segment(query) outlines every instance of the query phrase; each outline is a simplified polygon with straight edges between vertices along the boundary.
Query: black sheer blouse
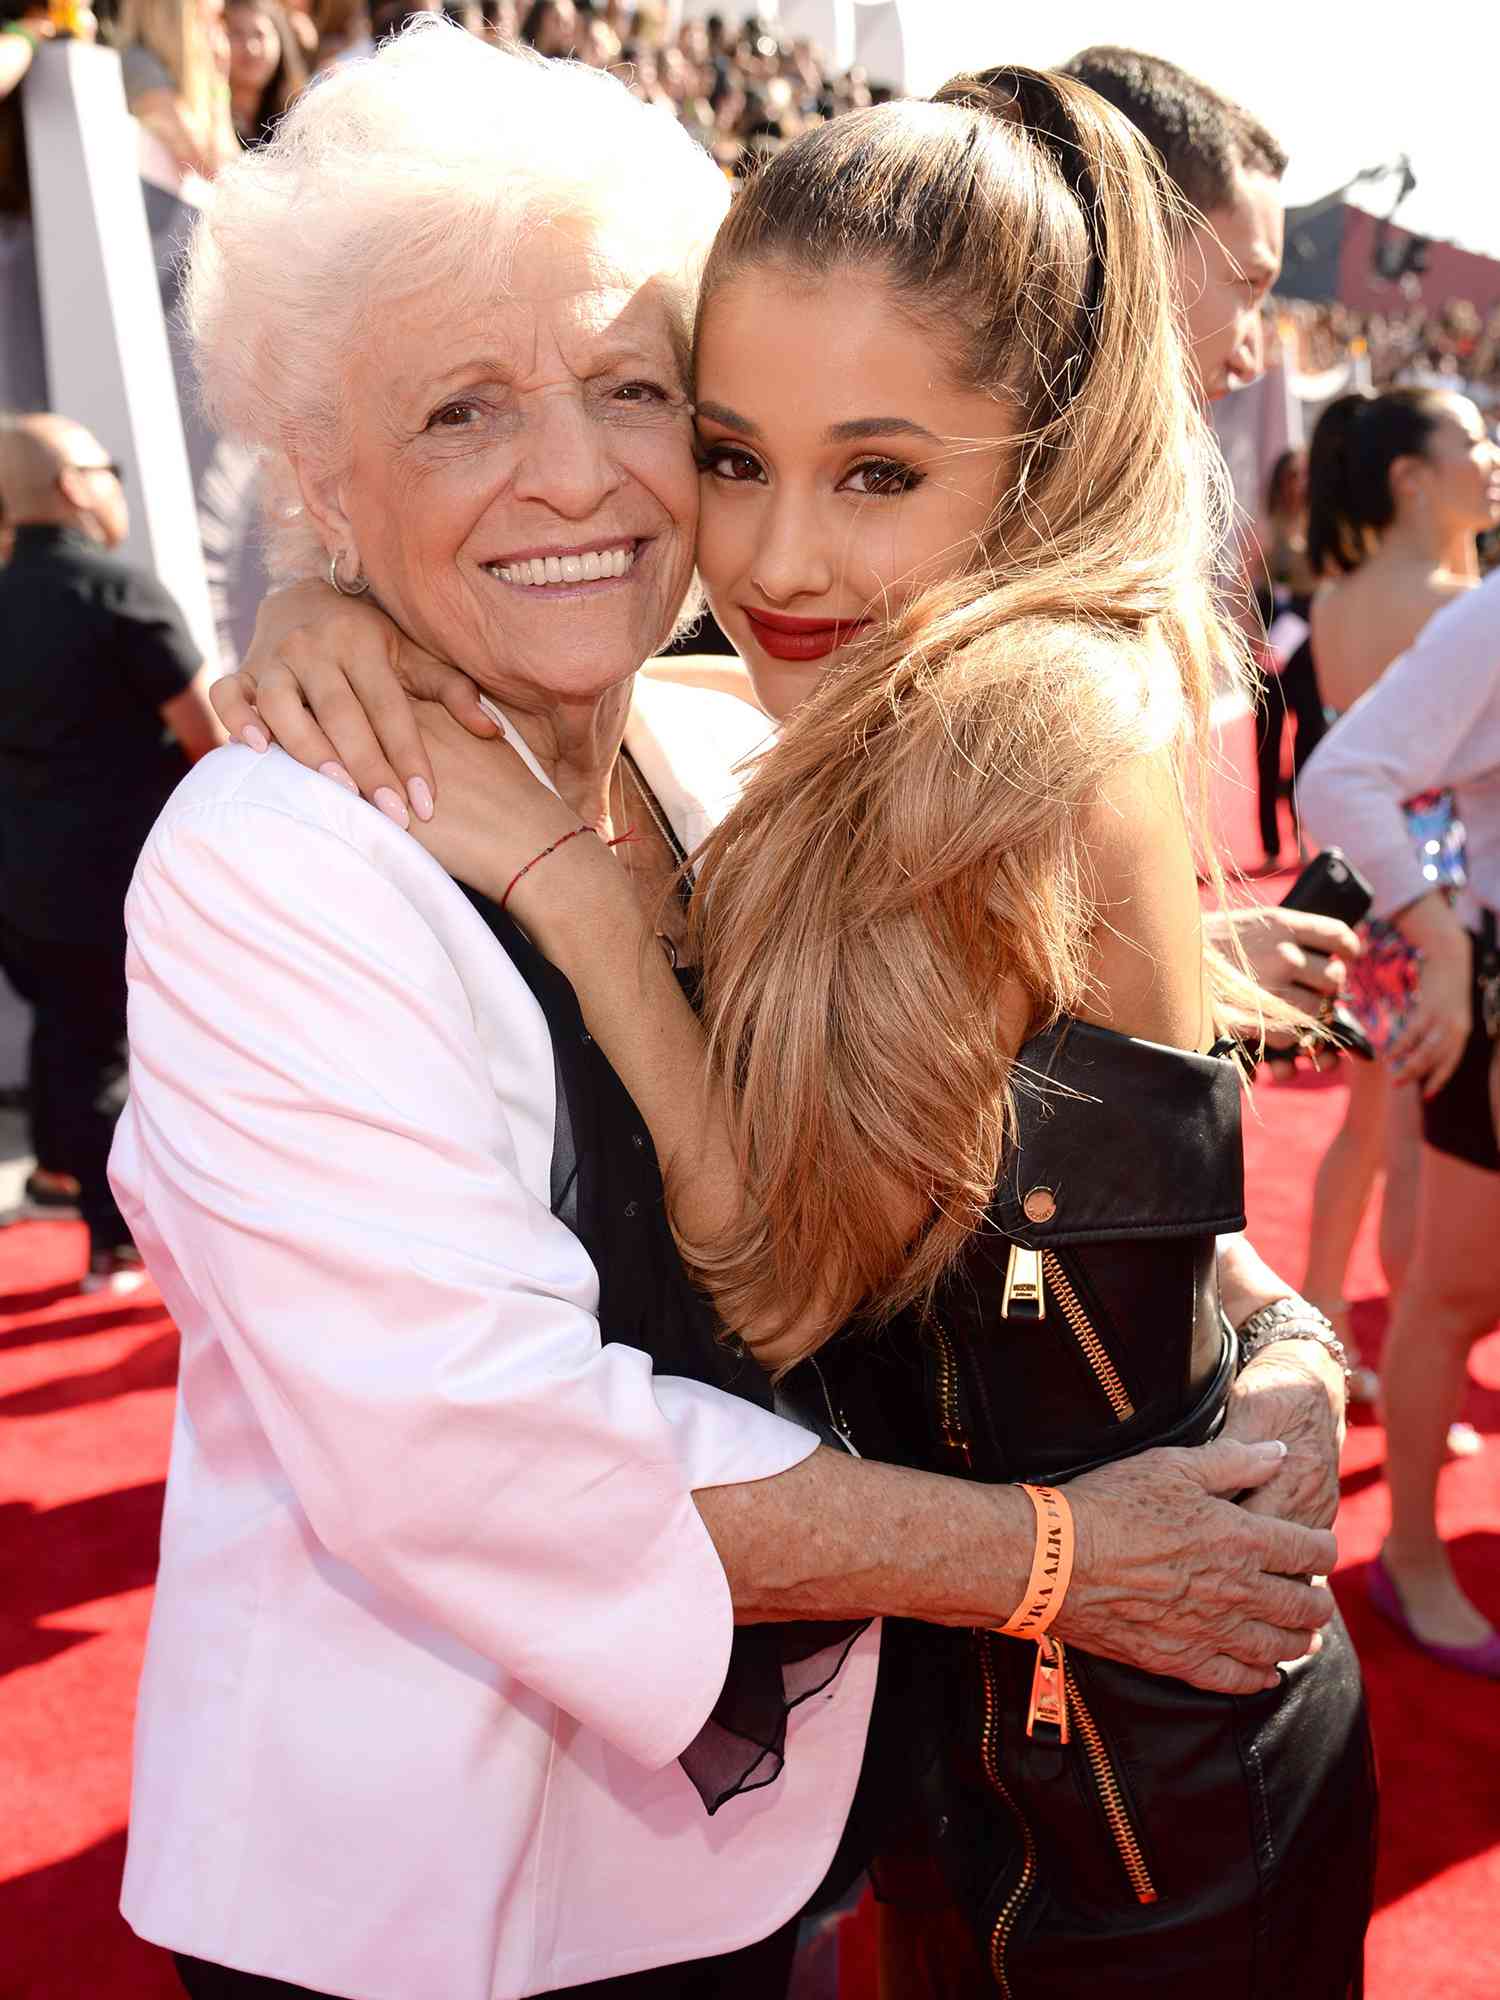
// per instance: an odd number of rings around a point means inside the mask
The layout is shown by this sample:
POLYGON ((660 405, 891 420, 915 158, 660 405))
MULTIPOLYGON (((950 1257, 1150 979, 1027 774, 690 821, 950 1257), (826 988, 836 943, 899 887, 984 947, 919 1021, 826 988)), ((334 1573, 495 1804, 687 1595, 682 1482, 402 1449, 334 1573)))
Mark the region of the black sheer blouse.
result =
MULTIPOLYGON (((667 1220, 660 1170, 649 1130, 621 1080, 587 1030, 571 983, 487 897, 465 891, 528 986, 546 1019, 554 1052, 556 1115, 551 1182, 551 1210, 582 1242, 598 1271, 600 1341, 620 1341, 650 1354, 656 1372, 700 1381, 770 1410, 775 1399, 769 1378, 735 1342, 725 1338, 708 1301, 692 1284, 680 1262, 667 1220)), ((788 1713, 832 1682, 863 1624, 795 1622, 736 1627, 727 1677, 714 1711, 679 1760, 710 1814, 736 1795, 772 1783, 783 1768, 788 1713)), ((678 972, 690 999, 694 998, 691 975, 678 972)))

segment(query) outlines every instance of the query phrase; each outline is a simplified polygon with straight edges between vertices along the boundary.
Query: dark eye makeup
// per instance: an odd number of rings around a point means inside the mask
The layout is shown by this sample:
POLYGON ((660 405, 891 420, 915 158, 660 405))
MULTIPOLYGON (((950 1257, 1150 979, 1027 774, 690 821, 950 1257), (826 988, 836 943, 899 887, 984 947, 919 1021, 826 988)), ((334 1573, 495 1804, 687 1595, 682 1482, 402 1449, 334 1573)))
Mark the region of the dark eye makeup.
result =
MULTIPOLYGON (((896 498, 911 493, 924 482, 926 475, 910 465, 891 458, 864 459, 848 469, 840 479, 838 490, 853 493, 861 497, 896 498)), ((728 483, 751 483, 766 478, 760 460, 743 447, 725 443, 700 445, 695 457, 699 471, 728 483)))

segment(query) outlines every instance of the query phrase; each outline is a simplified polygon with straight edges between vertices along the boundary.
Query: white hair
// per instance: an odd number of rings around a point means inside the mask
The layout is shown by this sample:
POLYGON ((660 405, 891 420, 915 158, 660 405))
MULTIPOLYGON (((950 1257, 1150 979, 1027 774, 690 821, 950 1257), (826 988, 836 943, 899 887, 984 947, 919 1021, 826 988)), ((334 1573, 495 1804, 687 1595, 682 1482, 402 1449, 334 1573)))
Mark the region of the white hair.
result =
POLYGON ((265 464, 268 561, 278 579, 316 574, 326 559, 317 531, 300 506, 291 458, 335 465, 347 445, 344 359, 372 319, 397 300, 440 289, 459 310, 504 291, 509 259, 527 231, 562 216, 597 228, 612 258, 644 283, 658 278, 682 307, 673 330, 686 368, 691 316, 704 257, 728 205, 728 187, 710 159, 669 115, 637 101, 617 79, 588 67, 495 47, 429 14, 362 60, 343 65, 297 100, 268 144, 227 165, 193 237, 185 309, 206 412, 220 429, 259 451, 265 464))

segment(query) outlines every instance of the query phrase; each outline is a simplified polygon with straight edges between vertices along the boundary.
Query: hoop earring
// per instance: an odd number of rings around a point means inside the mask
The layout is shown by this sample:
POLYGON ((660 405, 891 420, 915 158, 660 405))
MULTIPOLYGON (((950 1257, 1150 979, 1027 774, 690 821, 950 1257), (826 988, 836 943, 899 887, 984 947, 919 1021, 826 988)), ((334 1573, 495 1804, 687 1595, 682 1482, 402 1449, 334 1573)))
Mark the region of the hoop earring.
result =
POLYGON ((329 569, 329 581, 336 592, 347 597, 357 597, 369 592, 370 586, 369 579, 360 575, 353 584, 347 585, 341 582, 338 573, 338 552, 330 556, 329 569))

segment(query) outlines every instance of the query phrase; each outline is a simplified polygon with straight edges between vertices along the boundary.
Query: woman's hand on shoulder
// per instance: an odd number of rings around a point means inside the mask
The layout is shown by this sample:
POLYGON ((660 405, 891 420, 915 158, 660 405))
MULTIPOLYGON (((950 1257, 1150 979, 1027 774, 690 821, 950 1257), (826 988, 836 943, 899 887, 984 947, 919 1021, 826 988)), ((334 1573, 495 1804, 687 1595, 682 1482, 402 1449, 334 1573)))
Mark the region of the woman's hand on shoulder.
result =
POLYGON ((260 752, 274 741, 297 761, 356 790, 402 825, 412 811, 420 822, 432 817, 437 780, 413 707, 413 699, 439 704, 465 731, 479 738, 494 738, 500 732, 481 707, 474 682, 412 643, 376 605, 340 596, 323 582, 306 582, 272 594, 260 604, 252 646, 238 671, 215 682, 210 699, 231 737, 260 752))
POLYGON ((624 929, 636 943, 643 925, 629 881, 604 842, 557 793, 538 779, 510 743, 503 739, 479 740, 439 705, 418 702, 413 711, 432 762, 437 806, 430 819, 409 824, 411 833, 454 877, 500 903, 554 961, 570 972, 580 959, 587 963, 602 928, 624 929))

